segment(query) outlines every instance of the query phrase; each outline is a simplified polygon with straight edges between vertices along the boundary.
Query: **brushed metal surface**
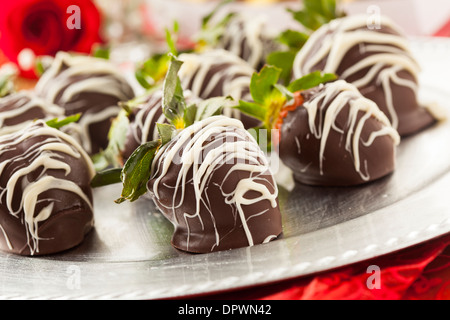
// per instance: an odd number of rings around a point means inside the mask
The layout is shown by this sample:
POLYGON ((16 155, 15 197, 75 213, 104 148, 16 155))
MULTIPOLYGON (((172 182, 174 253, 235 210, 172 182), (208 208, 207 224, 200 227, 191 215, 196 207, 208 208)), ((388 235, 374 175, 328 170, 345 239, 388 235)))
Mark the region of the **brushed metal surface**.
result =
MULTIPOLYGON (((415 136, 403 140, 397 154, 397 170, 390 176, 362 187, 340 188, 324 188, 295 185, 291 191, 281 187, 280 194, 284 232, 280 239, 264 245, 208 254, 187 254, 171 248, 170 241, 173 228, 148 199, 118 205, 113 202, 120 194, 120 185, 105 187, 95 190, 95 228, 79 247, 57 255, 30 258, 0 253, 0 299, 148 299, 171 298, 205 294, 265 284, 322 271, 375 257, 423 242, 450 232, 450 124, 447 120, 415 136)), ((421 93, 424 99, 435 101, 450 111, 450 91, 439 87, 435 77, 425 78, 421 93)), ((429 49, 429 40, 415 40, 414 49, 425 59, 437 51, 423 52, 429 49)))

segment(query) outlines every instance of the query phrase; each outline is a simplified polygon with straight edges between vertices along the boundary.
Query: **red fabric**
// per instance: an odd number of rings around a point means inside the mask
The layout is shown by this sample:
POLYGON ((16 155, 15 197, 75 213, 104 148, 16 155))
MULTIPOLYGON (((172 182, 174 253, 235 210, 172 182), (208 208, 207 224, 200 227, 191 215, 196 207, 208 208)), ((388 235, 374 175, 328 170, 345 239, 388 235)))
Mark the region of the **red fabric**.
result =
POLYGON ((411 299, 441 299, 445 297, 446 287, 448 296, 450 269, 448 269, 450 261, 448 253, 450 249, 450 236, 438 240, 372 260, 360 263, 334 271, 312 277, 307 284, 298 286, 294 282, 291 287, 279 292, 262 297, 262 299, 278 299, 282 300, 293 299, 303 299, 328 300, 332 299, 359 300, 388 300, 411 299), (368 278, 373 273, 367 273, 367 267, 371 265, 380 266, 380 289, 369 289, 367 285, 368 278), (429 290, 433 288, 434 294, 429 290), (439 275, 436 271, 443 272, 439 275), (446 248, 448 252, 444 252, 446 248))
POLYGON ((450 234, 419 245, 380 257, 311 276, 303 277, 275 284, 206 297, 210 299, 291 300, 437 300, 450 299, 450 234), (368 271, 368 266, 378 266, 380 271, 379 277, 380 283, 379 289, 370 289, 367 284, 369 277, 374 274, 368 271))
MULTIPOLYGON (((101 16, 92 0, 80 0, 75 3, 71 0, 23 0, 19 1, 3 1, 0 13, 0 49, 9 60, 17 64, 19 53, 24 49, 30 49, 35 56, 46 55, 53 55, 60 51, 69 51, 85 53, 90 53, 93 45, 101 41, 100 34, 101 16), (80 23, 80 29, 72 28, 75 11, 70 11, 72 5, 78 6, 79 10, 76 16, 80 23)), ((35 77, 34 69, 22 70, 22 76, 29 77, 35 77)))

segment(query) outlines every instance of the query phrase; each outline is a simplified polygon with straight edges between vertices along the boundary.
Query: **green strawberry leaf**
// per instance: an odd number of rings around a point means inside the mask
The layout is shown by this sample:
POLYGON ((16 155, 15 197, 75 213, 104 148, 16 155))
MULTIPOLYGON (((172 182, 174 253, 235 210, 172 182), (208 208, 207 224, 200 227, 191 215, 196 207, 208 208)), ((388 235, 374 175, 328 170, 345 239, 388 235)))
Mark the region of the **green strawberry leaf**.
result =
POLYGON ((314 72, 309 74, 292 82, 288 86, 288 91, 295 92, 305 90, 312 88, 324 83, 336 80, 337 76, 334 74, 327 73, 323 74, 319 71, 314 72))
POLYGON ((265 65, 258 74, 256 71, 252 76, 250 84, 250 90, 253 100, 252 102, 243 101, 241 100, 235 108, 246 114, 251 116, 263 122, 263 127, 268 128, 272 128, 274 118, 278 111, 290 97, 285 95, 287 91, 279 85, 279 81, 282 70, 274 66, 269 65, 265 65))
POLYGON ((164 145, 171 141, 174 136, 176 135, 177 131, 177 130, 173 125, 164 123, 156 123, 158 131, 161 140, 161 144, 164 145))
POLYGON ((281 69, 271 66, 265 65, 258 74, 255 72, 252 76, 250 84, 250 91, 254 102, 261 104, 265 104, 267 98, 273 94, 274 84, 278 83, 281 73, 281 69))
POLYGON ((185 108, 183 116, 184 126, 186 127, 192 125, 195 121, 196 115, 198 110, 198 106, 194 104, 192 104, 185 108))
POLYGON ((171 58, 168 54, 155 54, 150 58, 137 67, 135 73, 135 77, 141 86, 146 89, 150 89, 156 86, 162 82, 167 72, 171 58))
POLYGON ((110 47, 108 46, 99 45, 95 45, 93 48, 92 56, 98 58, 109 60, 110 56, 110 47))
POLYGON ((315 31, 323 25, 335 19, 345 16, 345 13, 337 10, 336 0, 303 0, 303 8, 297 11, 290 9, 287 10, 292 14, 293 18, 310 31, 315 31))
POLYGON ((168 48, 168 52, 154 54, 148 59, 136 67, 135 73, 135 77, 139 84, 145 89, 150 89, 160 84, 164 79, 168 70, 171 59, 171 55, 176 56, 179 54, 177 47, 179 25, 177 21, 174 21, 173 28, 172 30, 165 28, 166 43, 168 48))
POLYGON ((287 84, 291 81, 292 77, 292 70, 295 58, 300 49, 304 46, 309 37, 306 33, 290 30, 284 31, 278 36, 277 41, 287 47, 287 49, 278 51, 271 52, 266 58, 267 64, 275 66, 281 69, 281 73, 280 78, 283 83, 287 84))
POLYGON ((121 175, 122 169, 120 168, 111 168, 113 169, 108 169, 98 172, 97 173, 92 180, 90 184, 92 188, 96 188, 113 184, 120 183, 121 181, 121 175))
POLYGON ((289 29, 284 31, 278 36, 277 40, 281 43, 287 46, 289 49, 294 50, 300 50, 309 38, 309 35, 305 33, 289 29))
POLYGON ((221 8, 234 1, 235 0, 221 0, 218 4, 209 14, 202 18, 202 26, 196 41, 197 43, 197 47, 210 46, 215 46, 220 39, 225 31, 226 27, 231 19, 232 19, 236 16, 236 12, 231 12, 227 14, 218 22, 214 25, 211 25, 210 23, 214 16, 218 13, 221 8))
POLYGON ((53 56, 44 55, 36 57, 35 62, 34 70, 37 76, 39 77, 50 67, 54 60, 54 58, 53 56))
POLYGON ((234 107, 243 113, 244 113, 257 119, 261 121, 265 121, 267 112, 267 108, 265 105, 252 102, 251 102, 240 100, 238 105, 234 107))
POLYGON ((234 1, 235 0, 223 0, 218 3, 218 4, 210 13, 202 18, 202 27, 204 28, 208 27, 208 25, 210 21, 217 13, 222 7, 234 1))
POLYGON ((177 59, 175 56, 171 55, 171 60, 163 85, 163 99, 162 101, 164 114, 168 121, 172 124, 178 129, 184 127, 184 112, 186 108, 186 102, 184 96, 184 94, 178 74, 179 69, 180 69, 183 62, 177 59))
POLYGON ((286 10, 291 13, 293 19, 300 23, 306 30, 306 32, 301 32, 289 29, 281 32, 277 39, 280 43, 287 47, 287 49, 271 53, 267 60, 269 64, 279 67, 282 71, 281 79, 286 86, 290 81, 294 59, 299 50, 302 48, 308 39, 310 34, 325 24, 337 18, 345 16, 345 13, 337 11, 336 0, 304 0, 302 9, 297 11, 289 8, 286 10))
POLYGON ((281 79, 282 83, 287 84, 291 82, 292 76, 292 70, 294 62, 297 52, 296 50, 290 50, 286 51, 278 51, 270 53, 267 57, 267 64, 274 66, 281 70, 281 73, 279 77, 281 79))
POLYGON ((176 45, 177 43, 178 33, 179 29, 179 25, 177 21, 174 21, 173 27, 172 31, 167 28, 165 29, 166 41, 169 51, 172 55, 177 56, 178 54, 178 50, 176 45))
POLYGON ((280 112, 285 105, 287 101, 292 100, 295 92, 312 88, 326 82, 332 81, 338 78, 333 74, 323 74, 318 71, 307 75, 285 86, 279 83, 280 77, 282 73, 280 68, 266 64, 259 73, 254 73, 251 79, 250 90, 254 101, 250 102, 244 101, 239 101, 239 103, 235 108, 248 115, 262 121, 262 127, 269 130, 273 128, 275 123, 278 121, 280 112))
POLYGON ((72 115, 60 120, 57 118, 56 118, 46 121, 46 124, 50 127, 57 129, 59 129, 62 127, 74 122, 76 122, 80 119, 81 115, 81 113, 77 113, 79 114, 72 115))

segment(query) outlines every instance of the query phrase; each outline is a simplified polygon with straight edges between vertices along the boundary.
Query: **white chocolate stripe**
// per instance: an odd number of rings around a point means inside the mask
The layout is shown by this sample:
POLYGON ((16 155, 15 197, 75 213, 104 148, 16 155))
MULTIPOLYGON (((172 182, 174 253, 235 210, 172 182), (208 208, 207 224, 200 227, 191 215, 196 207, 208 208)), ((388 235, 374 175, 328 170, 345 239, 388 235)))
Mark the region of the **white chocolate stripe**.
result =
MULTIPOLYGON (((249 87, 252 75, 256 71, 249 64, 232 53, 221 49, 214 49, 216 50, 207 51, 200 54, 182 54, 179 58, 183 63, 179 73, 183 88, 191 90, 193 95, 204 99, 211 98, 212 90, 220 85, 222 88, 223 97, 229 95, 235 100, 251 100, 251 96, 249 92, 249 87), (225 68, 216 72, 211 78, 202 91, 202 88, 205 84, 207 76, 215 65, 220 65, 223 64, 230 64, 225 68)), ((233 108, 226 108, 222 113, 227 116, 240 119, 240 112, 233 108)))
POLYGON ((293 67, 294 78, 299 78, 315 70, 315 66, 323 61, 327 61, 321 71, 329 73, 337 73, 345 56, 351 48, 358 46, 361 54, 373 52, 355 63, 338 75, 342 79, 346 80, 363 70, 369 69, 362 77, 351 81, 364 94, 365 86, 369 85, 372 81, 383 88, 390 119, 393 127, 397 129, 399 120, 394 105, 390 87, 392 82, 398 85, 408 87, 417 95, 417 86, 414 81, 417 81, 420 68, 411 54, 407 40, 392 21, 384 16, 380 17, 382 26, 387 26, 399 34, 392 34, 373 31, 367 29, 367 15, 357 15, 334 20, 320 28, 310 36, 310 38, 296 56, 293 67), (400 70, 405 70, 414 77, 413 81, 402 79, 397 75, 400 70))
POLYGON ((345 148, 353 156, 355 169, 360 175, 362 179, 366 181, 370 179, 367 173, 362 171, 359 148, 359 144, 361 141, 365 147, 371 145, 376 138, 383 135, 390 136, 393 140, 395 145, 399 144, 400 138, 397 131, 392 127, 388 118, 378 107, 375 103, 370 100, 363 97, 355 86, 343 80, 339 80, 332 83, 327 84, 327 89, 323 90, 312 99, 302 106, 307 110, 310 130, 318 140, 320 138, 320 152, 319 157, 320 169, 320 173, 323 174, 323 167, 324 155, 329 134, 335 127, 335 122, 337 117, 341 111, 346 105, 350 105, 348 126, 345 148), (382 124, 382 128, 378 131, 372 132, 367 141, 363 141, 361 137, 362 130, 366 121, 372 117, 376 118, 382 124), (324 105, 333 98, 326 111, 325 118, 316 125, 315 118, 318 113, 319 107, 324 105), (357 119, 360 112, 365 113, 359 120, 357 119))

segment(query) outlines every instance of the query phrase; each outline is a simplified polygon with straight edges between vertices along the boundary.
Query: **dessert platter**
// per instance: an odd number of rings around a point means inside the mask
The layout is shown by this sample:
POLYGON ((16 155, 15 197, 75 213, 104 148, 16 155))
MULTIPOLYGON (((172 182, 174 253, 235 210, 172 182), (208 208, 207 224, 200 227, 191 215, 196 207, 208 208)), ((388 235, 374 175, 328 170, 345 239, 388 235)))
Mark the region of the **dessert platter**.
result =
POLYGON ((204 28, 193 49, 178 51, 169 35, 167 51, 157 53, 135 70, 140 94, 113 62, 98 57, 60 52, 45 66, 34 90, 8 92, 0 101, 0 299, 159 299, 197 296, 263 285, 311 274, 374 258, 450 233, 450 204, 447 194, 450 189, 450 123, 446 120, 450 109, 450 94, 445 79, 450 40, 405 37, 390 18, 383 17, 378 28, 368 28, 366 16, 347 16, 335 10, 322 25, 305 24, 306 32, 288 30, 275 38, 268 38, 258 29, 244 27, 247 21, 234 12, 213 25, 211 16, 204 18, 204 28), (228 37, 240 30, 239 36, 228 37))

